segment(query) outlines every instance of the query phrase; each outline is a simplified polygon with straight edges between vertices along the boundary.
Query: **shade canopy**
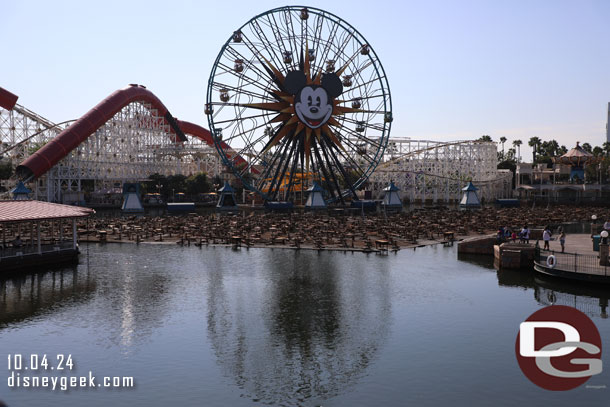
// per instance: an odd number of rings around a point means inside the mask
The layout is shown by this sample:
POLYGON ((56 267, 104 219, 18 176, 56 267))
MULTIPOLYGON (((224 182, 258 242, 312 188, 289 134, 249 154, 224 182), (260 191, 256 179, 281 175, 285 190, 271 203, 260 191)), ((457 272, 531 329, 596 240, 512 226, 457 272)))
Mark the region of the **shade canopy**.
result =
POLYGON ((570 150, 565 154, 559 157, 553 157, 553 163, 564 164, 579 167, 589 164, 595 163, 601 160, 600 159, 584 149, 579 145, 579 142, 577 142, 575 147, 570 150))
POLYGON ((22 201, 10 200, 12 201, 0 201, 0 223, 44 220, 79 217, 86 217, 96 212, 93 209, 81 207, 58 204, 32 200, 22 201))

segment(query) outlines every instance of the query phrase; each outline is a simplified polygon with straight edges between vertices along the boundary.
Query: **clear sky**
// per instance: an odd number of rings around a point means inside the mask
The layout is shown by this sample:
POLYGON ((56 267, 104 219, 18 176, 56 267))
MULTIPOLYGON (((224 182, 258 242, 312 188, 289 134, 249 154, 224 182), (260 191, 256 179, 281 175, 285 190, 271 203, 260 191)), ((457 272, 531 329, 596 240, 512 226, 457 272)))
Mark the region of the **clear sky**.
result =
MULTIPOLYGON (((577 140, 600 146, 605 140, 605 129, 610 90, 610 1, 562 0, 416 1, 313 1, 304 4, 324 9, 339 16, 358 29, 376 51, 388 75, 392 96, 394 118, 392 137, 440 140, 472 139, 488 133, 496 141, 503 136, 508 138, 507 148, 517 138, 523 141, 521 156, 526 159, 532 157, 527 142, 533 135, 545 140, 554 139, 570 148, 577 140)), ((233 31, 255 15, 275 7, 297 3, 260 0, 200 1, 20 1, 0 0, 0 33, 3 57, 0 63, 0 85, 20 96, 19 103, 56 122, 79 117, 112 92, 130 83, 144 84, 164 102, 174 116, 201 124, 206 123, 203 111, 207 82, 212 64, 221 47, 233 31)))

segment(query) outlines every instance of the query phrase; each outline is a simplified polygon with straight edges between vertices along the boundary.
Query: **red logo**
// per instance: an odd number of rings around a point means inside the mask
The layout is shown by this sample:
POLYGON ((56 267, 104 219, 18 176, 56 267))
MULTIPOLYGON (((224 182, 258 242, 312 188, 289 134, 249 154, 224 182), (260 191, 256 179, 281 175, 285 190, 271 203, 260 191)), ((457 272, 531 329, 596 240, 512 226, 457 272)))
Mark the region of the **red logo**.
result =
POLYGON ((591 376, 602 372, 602 346, 600 334, 592 320, 582 312, 572 307, 555 305, 544 308, 532 314, 525 322, 521 323, 515 346, 516 355, 520 367, 524 374, 535 384, 548 390, 563 391, 575 388, 585 383, 591 376))

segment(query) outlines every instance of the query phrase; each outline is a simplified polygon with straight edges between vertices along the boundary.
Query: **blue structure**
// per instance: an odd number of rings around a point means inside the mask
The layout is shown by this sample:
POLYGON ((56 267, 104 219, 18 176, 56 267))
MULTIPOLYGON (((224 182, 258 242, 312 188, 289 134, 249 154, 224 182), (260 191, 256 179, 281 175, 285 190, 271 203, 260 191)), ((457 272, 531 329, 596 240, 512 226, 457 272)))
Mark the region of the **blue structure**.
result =
POLYGON ((461 209, 462 208, 480 208, 481 204, 476 191, 479 189, 476 187, 469 181, 466 187, 463 188, 464 193, 459 205, 461 209))
POLYGON ((266 210, 274 212, 291 212, 294 206, 293 202, 279 201, 266 201, 264 205, 266 210))
POLYGON ((349 208, 362 210, 368 212, 375 211, 377 207, 377 202, 376 202, 372 200, 356 200, 351 202, 350 206, 351 207, 349 208))
POLYGON ((192 202, 183 202, 179 203, 170 203, 166 204, 167 212, 172 214, 175 213, 188 213, 195 212, 196 207, 194 203, 192 202))
POLYGON ((27 188, 22 181, 19 181, 17 185, 11 192, 13 195, 13 200, 28 200, 30 199, 29 195, 30 195, 32 191, 27 188))
POLYGON ((520 203, 519 199, 496 199, 496 203, 499 207, 503 208, 510 207, 520 207, 520 203))
POLYGON ((311 210, 322 209, 326 209, 327 207, 326 203, 323 196, 324 192, 323 188, 316 182, 314 180, 313 184, 307 191, 309 194, 304 208, 311 210))
POLYGON ((402 209, 402 202, 398 193, 399 189, 395 184, 391 181, 389 185, 384 189, 384 196, 381 204, 383 208, 397 210, 402 209))
POLYGON ((230 211, 238 209, 237 202, 235 195, 234 190, 226 180, 224 186, 218 191, 219 195, 219 199, 216 206, 216 210, 223 211, 230 211))
POLYGON ((140 184, 136 183, 124 183, 123 186, 123 200, 122 211, 129 213, 140 213, 145 212, 140 198, 140 184))

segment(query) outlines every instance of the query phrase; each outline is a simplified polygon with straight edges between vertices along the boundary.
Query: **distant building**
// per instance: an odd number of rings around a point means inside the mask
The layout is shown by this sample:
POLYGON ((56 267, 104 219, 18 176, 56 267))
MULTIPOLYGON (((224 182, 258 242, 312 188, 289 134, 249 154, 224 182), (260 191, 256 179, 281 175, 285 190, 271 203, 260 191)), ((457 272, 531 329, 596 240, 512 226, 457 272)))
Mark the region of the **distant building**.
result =
POLYGON ((518 163, 516 169, 516 193, 520 199, 539 200, 546 202, 573 203, 588 201, 607 201, 610 194, 610 184, 602 185, 599 181, 595 182, 587 179, 585 168, 591 165, 595 165, 599 162, 599 158, 584 150, 577 142, 575 147, 560 157, 553 157, 553 164, 540 163, 533 166, 531 163, 518 163))
POLYGON ((607 124, 606 127, 607 132, 606 136, 607 138, 607 142, 610 142, 610 101, 608 104, 607 124))

